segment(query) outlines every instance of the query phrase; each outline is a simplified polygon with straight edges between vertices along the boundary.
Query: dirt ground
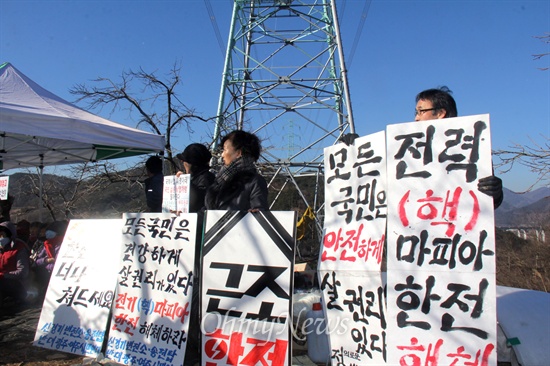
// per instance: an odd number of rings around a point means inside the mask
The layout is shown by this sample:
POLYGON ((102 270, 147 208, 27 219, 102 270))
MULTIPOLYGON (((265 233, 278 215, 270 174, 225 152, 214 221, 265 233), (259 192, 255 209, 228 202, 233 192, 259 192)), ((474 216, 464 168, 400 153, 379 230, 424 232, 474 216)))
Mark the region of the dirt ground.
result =
POLYGON ((7 303, 0 310, 0 365, 13 366, 26 366, 57 365, 61 366, 70 365, 79 365, 83 363, 83 357, 62 352, 57 352, 47 349, 33 346, 32 344, 40 315, 42 304, 38 303, 23 306, 7 303))
MULTIPOLYGON (((33 342, 42 307, 41 301, 30 305, 16 306, 8 304, 4 304, 0 309, 0 366, 113 366, 121 364, 106 359, 100 360, 33 346, 33 342)), ((314 366, 307 356, 307 350, 303 348, 293 351, 293 365, 308 366, 314 366)))
MULTIPOLYGON (((0 366, 107 366, 119 365, 116 363, 105 359, 100 361, 75 355, 38 347, 32 345, 41 310, 41 304, 35 304, 22 307, 5 307, 0 309, 0 366)), ((305 350, 295 351, 292 364, 296 366, 316 366, 309 359, 305 350)), ((498 366, 509 366, 509 363, 498 362, 498 366)))

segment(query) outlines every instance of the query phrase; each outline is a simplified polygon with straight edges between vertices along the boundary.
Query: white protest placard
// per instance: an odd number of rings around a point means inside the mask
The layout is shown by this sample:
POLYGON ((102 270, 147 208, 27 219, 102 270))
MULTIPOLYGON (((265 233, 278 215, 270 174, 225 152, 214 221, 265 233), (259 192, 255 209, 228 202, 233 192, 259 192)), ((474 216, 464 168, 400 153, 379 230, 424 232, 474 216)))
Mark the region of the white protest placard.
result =
POLYGON ((392 125, 387 127, 388 187, 388 283, 387 287, 388 337, 388 364, 434 364, 449 365, 457 363, 472 362, 478 365, 496 365, 496 341, 495 252, 493 199, 477 190, 478 179, 492 175, 489 114, 392 125))
POLYGON ((384 273, 366 270, 362 272, 334 270, 335 271, 320 271, 319 275, 326 315, 327 325, 327 330, 317 329, 325 332, 329 335, 331 351, 331 365, 384 365, 386 360, 386 327, 385 282, 384 273))
POLYGON ((164 213, 189 213, 190 181, 191 179, 189 174, 183 174, 178 177, 176 175, 164 176, 162 211, 164 213))
POLYGON ((385 131, 354 139, 353 145, 339 144, 325 148, 325 208, 324 235, 318 265, 318 272, 330 344, 332 365, 357 365, 384 364, 386 357, 386 331, 384 283, 381 272, 382 255, 385 242, 386 219, 387 213, 385 131))
POLYGON ((380 271, 385 234, 387 210, 385 142, 385 131, 355 139, 354 145, 348 146, 342 143, 324 149, 325 165, 325 211, 324 228, 325 232, 318 267, 323 270, 369 270, 380 271))
POLYGON ((107 346, 106 357, 119 363, 135 365, 147 364, 156 365, 181 365, 184 359, 191 302, 197 215, 193 213, 179 215, 158 213, 124 214, 122 225, 122 251, 121 260, 118 264, 117 294, 114 304, 107 346))
POLYGON ((245 211, 207 211, 203 249, 202 286, 202 363, 210 366, 221 365, 291 365, 291 331, 292 327, 291 302, 295 240, 296 213, 262 211, 255 213, 249 213, 245 211))
POLYGON ((70 221, 54 266, 38 324, 33 345, 64 352, 93 357, 99 354, 104 340, 110 309, 113 301, 120 254, 122 219, 104 219, 102 220, 74 220, 70 221))
POLYGON ((0 200, 7 200, 8 196, 9 180, 9 176, 1 176, 0 179, 0 200))

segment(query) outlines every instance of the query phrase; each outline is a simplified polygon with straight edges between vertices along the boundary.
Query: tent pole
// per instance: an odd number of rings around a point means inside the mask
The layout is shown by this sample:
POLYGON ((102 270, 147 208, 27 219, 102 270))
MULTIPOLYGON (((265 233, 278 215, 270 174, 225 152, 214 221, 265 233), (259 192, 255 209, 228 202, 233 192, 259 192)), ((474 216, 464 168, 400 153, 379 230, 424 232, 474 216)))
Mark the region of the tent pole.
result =
POLYGON ((43 194, 43 171, 44 167, 43 163, 44 155, 40 153, 39 177, 39 222, 42 222, 42 216, 43 202, 42 198, 43 194))

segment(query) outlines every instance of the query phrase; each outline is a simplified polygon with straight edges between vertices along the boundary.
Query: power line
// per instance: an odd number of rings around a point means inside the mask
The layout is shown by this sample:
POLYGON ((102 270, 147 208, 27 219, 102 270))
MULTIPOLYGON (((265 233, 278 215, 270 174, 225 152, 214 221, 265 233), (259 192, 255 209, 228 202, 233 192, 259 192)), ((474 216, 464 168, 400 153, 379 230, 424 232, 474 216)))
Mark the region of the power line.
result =
POLYGON ((369 1, 365 1, 363 9, 360 20, 354 39, 350 53, 350 55, 347 61, 347 65, 348 69, 351 66, 355 52, 367 17, 369 9, 370 9, 371 0, 367 0, 369 1))
POLYGON ((223 41, 221 35, 216 19, 214 15, 210 0, 204 0, 205 5, 215 34, 220 48, 221 53, 225 58, 225 46, 223 41))

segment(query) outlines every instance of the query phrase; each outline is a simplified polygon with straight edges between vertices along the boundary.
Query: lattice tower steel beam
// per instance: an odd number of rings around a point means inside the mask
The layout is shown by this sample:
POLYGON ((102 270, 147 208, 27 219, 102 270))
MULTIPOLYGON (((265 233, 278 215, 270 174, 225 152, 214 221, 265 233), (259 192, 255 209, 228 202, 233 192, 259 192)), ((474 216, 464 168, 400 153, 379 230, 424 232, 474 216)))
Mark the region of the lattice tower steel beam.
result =
POLYGON ((258 163, 261 171, 272 187, 277 185, 276 181, 286 181, 279 188, 294 186, 304 204, 313 208, 317 214, 316 228, 321 232, 323 206, 317 192, 322 192, 323 148, 336 143, 341 135, 355 131, 335 0, 235 0, 223 73, 212 149, 216 151, 220 137, 234 129, 243 129, 255 133, 261 138, 264 152, 258 163), (315 176, 318 182, 314 189, 304 190, 300 183, 306 175, 315 176), (288 155, 288 134, 295 134, 291 141, 295 151, 288 155))

